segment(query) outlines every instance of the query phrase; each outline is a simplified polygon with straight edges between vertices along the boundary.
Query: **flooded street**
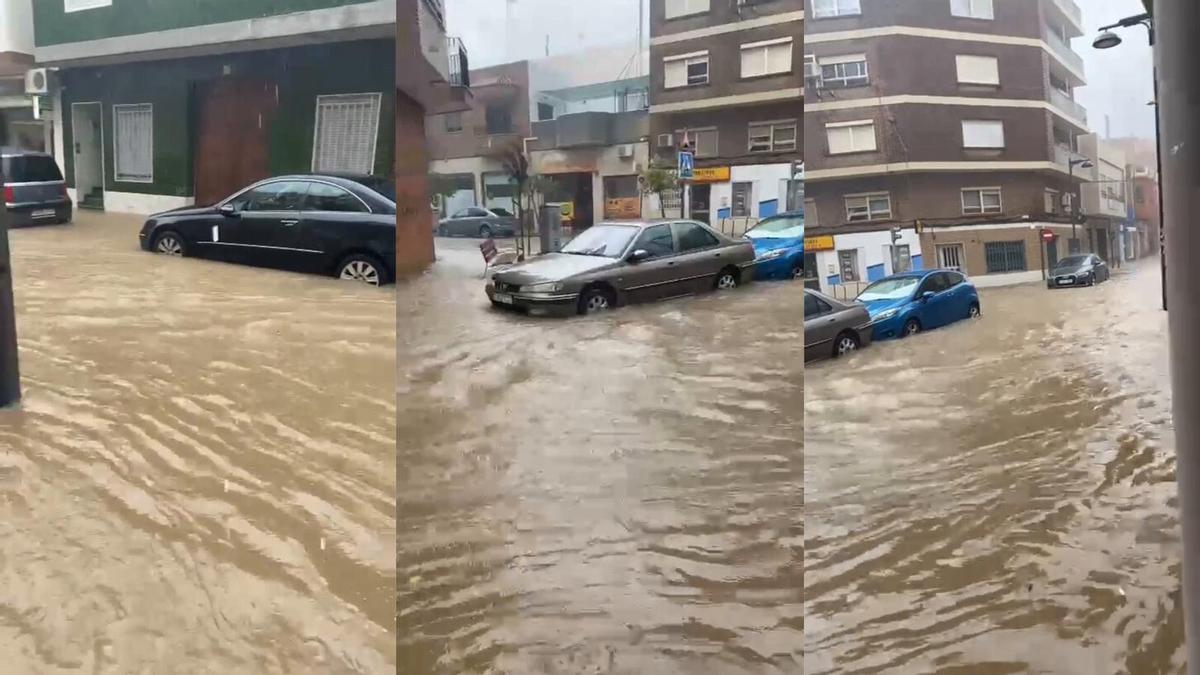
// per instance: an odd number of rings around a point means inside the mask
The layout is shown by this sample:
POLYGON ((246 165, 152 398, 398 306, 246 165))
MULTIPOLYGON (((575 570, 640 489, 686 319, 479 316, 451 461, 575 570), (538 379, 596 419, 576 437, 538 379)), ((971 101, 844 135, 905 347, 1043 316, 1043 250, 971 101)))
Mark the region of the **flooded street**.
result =
POLYGON ((394 289, 372 289, 325 278, 147 254, 136 246, 140 219, 83 212, 71 226, 14 230, 12 243, 24 394, 21 411, 0 413, 0 655, 5 672, 38 674, 261 673, 394 673, 394 289))
POLYGON ((728 293, 620 309, 595 318, 537 319, 492 310, 483 294, 482 263, 474 240, 439 240, 439 262, 431 272, 399 289, 398 535, 400 671, 407 673, 656 673, 799 673, 802 648, 802 295, 797 284, 759 284, 728 293))
POLYGON ((1041 285, 981 290, 983 318, 896 342, 876 344, 849 360, 811 365, 806 374, 805 519, 806 673, 963 673, 1150 674, 1184 672, 1178 531, 1165 315, 1161 308, 1157 261, 1151 257, 1097 287, 1048 291, 1041 285))

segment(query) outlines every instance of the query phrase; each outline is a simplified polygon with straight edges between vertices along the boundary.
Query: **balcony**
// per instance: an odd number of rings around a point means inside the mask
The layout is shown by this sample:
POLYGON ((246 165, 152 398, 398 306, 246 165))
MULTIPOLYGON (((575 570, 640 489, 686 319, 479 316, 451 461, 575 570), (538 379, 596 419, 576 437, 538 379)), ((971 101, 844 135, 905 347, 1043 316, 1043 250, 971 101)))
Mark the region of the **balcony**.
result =
POLYGON ((1084 64, 1082 57, 1071 48, 1069 44, 1047 27, 1042 26, 1042 39, 1050 46, 1051 50, 1068 68, 1079 80, 1079 84, 1083 84, 1084 64))
POLYGON ((446 37, 446 46, 449 68, 447 82, 452 86, 470 88, 470 76, 468 55, 464 44, 461 39, 454 37, 446 37))
POLYGON ((1079 6, 1072 0, 1051 0, 1052 4, 1066 17, 1082 35, 1084 31, 1084 26, 1082 12, 1079 6))
POLYGON ((532 148, 539 150, 597 147, 641 142, 649 133, 649 114, 644 111, 630 111, 617 113, 601 112, 586 112, 563 115, 553 120, 533 122, 533 134, 537 139, 532 148))
POLYGON ((1067 115, 1069 120, 1082 130, 1087 131, 1087 112, 1085 108, 1066 94, 1052 87, 1049 89, 1048 100, 1053 106, 1067 115))

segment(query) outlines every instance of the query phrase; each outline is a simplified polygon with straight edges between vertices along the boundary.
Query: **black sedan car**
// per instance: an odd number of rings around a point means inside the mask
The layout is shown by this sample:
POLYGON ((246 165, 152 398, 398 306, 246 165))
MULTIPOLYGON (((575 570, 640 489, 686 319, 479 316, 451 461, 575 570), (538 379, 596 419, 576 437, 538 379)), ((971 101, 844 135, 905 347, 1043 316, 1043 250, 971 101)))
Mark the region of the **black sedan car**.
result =
POLYGON ((317 174, 275 177, 255 183, 213 206, 177 209, 149 217, 139 235, 142 249, 172 256, 195 256, 253 265, 320 273, 377 286, 393 281, 396 249, 396 203, 355 179, 317 174))
POLYGON ((1110 279, 1110 272, 1106 263, 1095 254, 1081 254, 1070 256, 1062 259, 1051 269, 1047 277, 1047 288, 1055 288, 1081 286, 1090 286, 1110 279))
POLYGON ((41 224, 58 224, 70 222, 72 218, 73 208, 62 173, 53 157, 46 153, 12 148, 0 148, 0 169, 3 175, 4 206, 9 215, 9 225, 13 227, 41 224))

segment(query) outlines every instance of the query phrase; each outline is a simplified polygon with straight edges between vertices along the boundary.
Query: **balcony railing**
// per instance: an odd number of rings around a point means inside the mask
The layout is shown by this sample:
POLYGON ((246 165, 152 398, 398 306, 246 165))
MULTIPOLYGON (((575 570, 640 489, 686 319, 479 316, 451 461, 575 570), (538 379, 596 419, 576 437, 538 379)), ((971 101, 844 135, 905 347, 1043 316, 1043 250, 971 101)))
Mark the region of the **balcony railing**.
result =
POLYGON ((454 87, 470 87, 470 76, 468 55, 464 44, 461 39, 454 37, 446 37, 449 71, 448 82, 454 87))
POLYGON ((1074 120, 1080 122, 1086 129, 1087 123, 1087 112, 1085 108, 1069 96, 1051 87, 1049 90, 1048 100, 1052 105, 1066 113, 1074 120))
POLYGON ((1073 68, 1078 73, 1084 73, 1084 63, 1082 57, 1071 48, 1066 42, 1047 27, 1043 25, 1042 30, 1043 41, 1047 42, 1056 55, 1073 68))
POLYGON ((1082 12, 1079 6, 1072 0, 1053 0, 1054 4, 1058 6, 1066 15, 1070 17, 1077 26, 1083 26, 1083 21, 1082 12))

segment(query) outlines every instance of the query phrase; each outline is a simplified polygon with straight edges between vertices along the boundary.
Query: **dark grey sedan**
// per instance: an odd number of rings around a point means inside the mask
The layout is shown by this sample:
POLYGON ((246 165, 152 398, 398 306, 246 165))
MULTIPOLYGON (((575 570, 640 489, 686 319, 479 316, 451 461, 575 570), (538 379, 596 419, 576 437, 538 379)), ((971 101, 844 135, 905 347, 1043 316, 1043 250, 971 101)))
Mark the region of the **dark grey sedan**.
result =
POLYGON ((695 220, 668 220, 604 222, 584 230, 558 252, 544 254, 494 273, 486 284, 485 291, 493 305, 522 310, 535 314, 582 314, 603 311, 622 304, 668 299, 714 289, 732 289, 753 279, 754 248, 748 239, 732 239, 695 220))
POLYGON ((805 288, 804 311, 805 361, 843 356, 869 344, 873 336, 873 329, 868 309, 861 303, 840 301, 812 289, 805 288))
POLYGON ((1090 286, 1110 279, 1110 273, 1106 263, 1095 254, 1081 254, 1070 256, 1062 259, 1051 269, 1047 277, 1047 288, 1055 288, 1081 286, 1090 286))
POLYGON ((4 206, 9 214, 9 226, 14 227, 39 224, 66 223, 72 221, 73 208, 63 176, 53 157, 46 153, 10 148, 0 148, 0 169, 3 175, 4 206))
POLYGON ((439 221, 436 230, 437 236, 462 236, 488 238, 493 237, 513 237, 516 232, 516 218, 501 209, 487 209, 479 207, 470 207, 456 212, 449 217, 439 221))

